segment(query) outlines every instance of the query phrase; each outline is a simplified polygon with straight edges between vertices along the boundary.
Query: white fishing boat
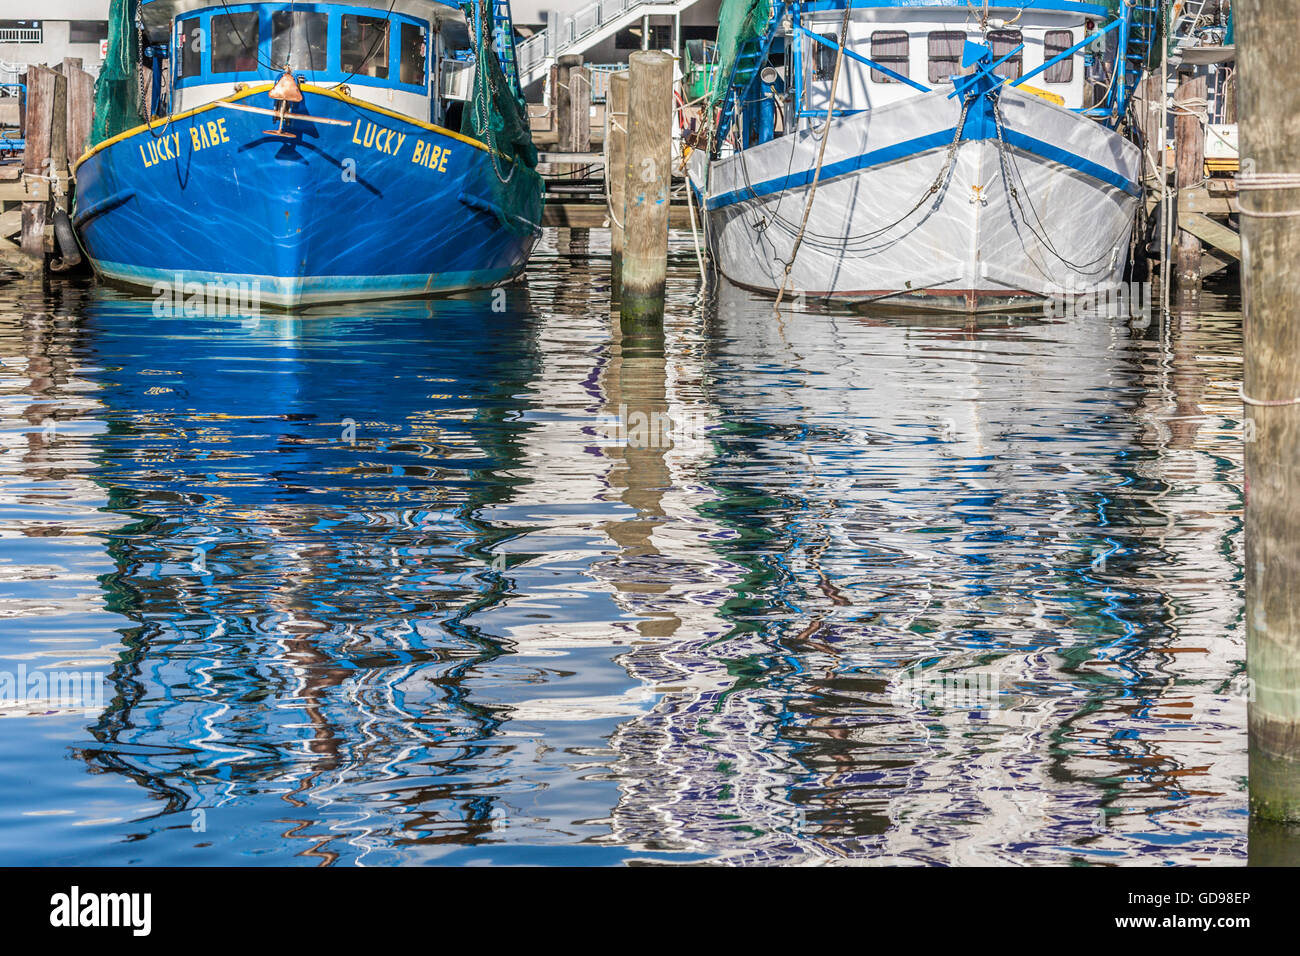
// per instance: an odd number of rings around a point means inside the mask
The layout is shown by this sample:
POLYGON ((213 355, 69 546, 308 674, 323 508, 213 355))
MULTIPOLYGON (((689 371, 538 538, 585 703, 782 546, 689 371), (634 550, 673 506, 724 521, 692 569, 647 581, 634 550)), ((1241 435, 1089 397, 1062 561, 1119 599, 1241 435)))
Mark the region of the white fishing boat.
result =
POLYGON ((807 3, 725 0, 720 19, 721 75, 706 122, 688 162, 690 178, 704 210, 706 242, 718 270, 738 285, 765 292, 975 311, 1037 306, 1051 296, 1113 287, 1123 281, 1141 191, 1142 151, 1123 134, 1133 89, 1141 79, 1155 39, 1155 6, 1056 0, 1020 5, 970 4, 956 0, 846 0, 807 3))

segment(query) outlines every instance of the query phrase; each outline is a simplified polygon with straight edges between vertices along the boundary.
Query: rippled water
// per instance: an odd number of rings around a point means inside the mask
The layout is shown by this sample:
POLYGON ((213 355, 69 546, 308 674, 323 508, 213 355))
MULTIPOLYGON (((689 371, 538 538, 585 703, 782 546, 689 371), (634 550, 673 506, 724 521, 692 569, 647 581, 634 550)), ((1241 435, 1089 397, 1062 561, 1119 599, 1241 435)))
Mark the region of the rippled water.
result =
POLYGON ((915 318, 772 306, 728 285, 701 286, 688 245, 675 250, 664 326, 624 327, 608 310, 607 262, 557 254, 553 238, 509 294, 246 318, 156 317, 150 299, 86 287, 0 287, 0 676, 86 674, 83 695, 31 692, 0 704, 0 863, 615 863, 620 862, 1241 863, 1246 855, 1241 529, 1240 315, 1213 297, 1167 321, 915 318))

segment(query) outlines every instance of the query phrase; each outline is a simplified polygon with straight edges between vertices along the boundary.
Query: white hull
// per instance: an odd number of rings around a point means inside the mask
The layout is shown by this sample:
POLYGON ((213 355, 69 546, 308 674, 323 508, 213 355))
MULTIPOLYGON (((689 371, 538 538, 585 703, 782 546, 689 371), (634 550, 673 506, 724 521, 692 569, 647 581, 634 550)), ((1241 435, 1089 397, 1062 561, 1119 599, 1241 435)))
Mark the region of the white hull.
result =
MULTIPOLYGON (((1138 197, 1140 149, 1104 126, 1009 86, 999 96, 1003 136, 954 142, 962 116, 961 103, 939 91, 834 120, 811 213, 786 289, 788 293, 976 311, 1038 305, 1042 299, 1064 291, 1085 292, 1122 282, 1138 197)), ((780 288, 806 204, 821 139, 805 129, 710 163, 706 194, 708 246, 718 268, 731 282, 773 295, 780 288)), ((704 177, 704 156, 693 155, 692 178, 698 185, 704 177)), ((977 135, 977 122, 966 119, 967 136, 977 135)))

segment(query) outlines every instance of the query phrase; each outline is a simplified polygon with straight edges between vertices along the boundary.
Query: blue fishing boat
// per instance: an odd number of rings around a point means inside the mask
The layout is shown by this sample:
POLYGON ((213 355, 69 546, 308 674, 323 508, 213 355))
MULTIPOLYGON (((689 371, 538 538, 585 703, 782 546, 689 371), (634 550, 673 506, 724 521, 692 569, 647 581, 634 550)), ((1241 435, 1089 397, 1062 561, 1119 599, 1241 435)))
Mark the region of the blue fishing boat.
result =
POLYGON ((98 83, 92 145, 75 165, 76 201, 73 221, 97 274, 106 279, 159 289, 254 285, 260 301, 287 307, 321 301, 447 293, 505 283, 522 271, 540 230, 543 189, 515 68, 509 1, 349 0, 345 3, 229 2, 206 0, 113 0, 109 55, 98 83))

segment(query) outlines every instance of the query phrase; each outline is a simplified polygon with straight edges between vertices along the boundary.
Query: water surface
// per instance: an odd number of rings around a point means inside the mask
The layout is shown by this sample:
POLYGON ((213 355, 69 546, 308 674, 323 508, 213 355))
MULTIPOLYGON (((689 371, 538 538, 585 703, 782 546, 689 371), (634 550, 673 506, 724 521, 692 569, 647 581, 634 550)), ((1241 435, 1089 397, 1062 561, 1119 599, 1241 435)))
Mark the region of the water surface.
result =
POLYGON ((0 862, 194 864, 833 862, 952 864, 1242 864, 1247 856, 1239 320, 1236 303, 1211 297, 1167 320, 889 317, 797 304, 775 316, 768 301, 698 276, 688 245, 675 246, 664 325, 625 325, 610 315, 606 260, 560 254, 551 235, 518 287, 454 299, 323 309, 298 317, 155 316, 151 297, 81 286, 0 286, 0 674, 86 674, 103 698, 31 694, 0 709, 0 862))

